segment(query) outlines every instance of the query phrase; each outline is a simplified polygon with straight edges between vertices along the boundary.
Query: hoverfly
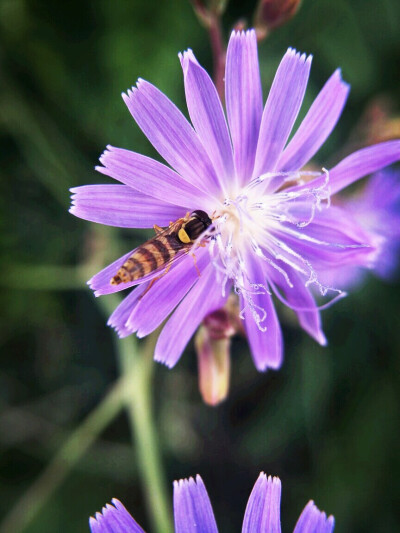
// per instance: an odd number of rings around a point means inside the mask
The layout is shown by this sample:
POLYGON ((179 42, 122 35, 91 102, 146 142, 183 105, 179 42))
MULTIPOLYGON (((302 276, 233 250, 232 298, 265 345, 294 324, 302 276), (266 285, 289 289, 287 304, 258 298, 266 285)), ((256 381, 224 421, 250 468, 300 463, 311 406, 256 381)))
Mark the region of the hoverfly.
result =
POLYGON ((188 253, 194 243, 201 235, 212 223, 207 213, 201 210, 197 210, 187 213, 184 217, 170 223, 169 228, 163 229, 155 224, 154 228, 157 234, 155 236, 136 249, 120 268, 117 273, 110 281, 111 285, 117 285, 134 281, 140 279, 154 271, 160 269, 164 266, 167 266, 166 272, 173 261, 182 253, 188 253))

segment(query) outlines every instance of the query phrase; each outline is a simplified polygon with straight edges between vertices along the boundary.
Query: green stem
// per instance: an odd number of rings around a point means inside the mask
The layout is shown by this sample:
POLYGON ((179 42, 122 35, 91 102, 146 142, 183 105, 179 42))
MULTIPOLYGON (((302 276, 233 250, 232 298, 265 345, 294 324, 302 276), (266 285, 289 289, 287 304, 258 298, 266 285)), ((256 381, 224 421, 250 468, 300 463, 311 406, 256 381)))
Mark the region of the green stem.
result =
MULTIPOLYGON (((136 339, 131 336, 123 340, 117 339, 115 344, 122 376, 100 404, 72 434, 43 472, 16 503, 0 525, 0 533, 21 533, 32 521, 65 479, 70 471, 84 455, 99 435, 125 405, 127 409, 137 458, 137 466, 146 495, 150 519, 156 533, 172 533, 173 531, 168 495, 158 442, 158 438, 152 415, 152 405, 151 398, 154 363, 152 357, 156 336, 149 337, 142 354, 138 355, 136 339)), ((37 269, 37 280, 42 280, 41 288, 63 288, 63 284, 56 283, 64 277, 59 275, 69 273, 64 282, 69 285, 81 279, 82 273, 79 269, 45 266, 37 269)), ((116 294, 96 300, 107 317, 120 301, 116 294)))
MULTIPOLYGON (((169 500, 170 496, 166 488, 166 481, 161 458, 161 454, 158 444, 159 440, 153 418, 152 397, 154 363, 153 358, 154 347, 157 334, 152 334, 148 339, 140 356, 138 356, 136 346, 136 339, 132 336, 122 339, 116 339, 115 345, 122 376, 129 382, 126 397, 126 406, 128 413, 137 461, 137 468, 142 480, 142 484, 145 492, 152 529, 158 533, 173 533, 173 528, 169 500)), ((114 306, 113 298, 108 297, 99 299, 99 301, 107 315, 114 306)))
POLYGON ((72 469, 86 453, 98 436, 118 414, 124 406, 124 399, 126 391, 126 380, 120 379, 110 390, 107 395, 101 402, 88 416, 83 422, 71 435, 42 473, 15 504, 0 525, 0 533, 21 533, 44 507, 47 502, 64 480, 72 469))

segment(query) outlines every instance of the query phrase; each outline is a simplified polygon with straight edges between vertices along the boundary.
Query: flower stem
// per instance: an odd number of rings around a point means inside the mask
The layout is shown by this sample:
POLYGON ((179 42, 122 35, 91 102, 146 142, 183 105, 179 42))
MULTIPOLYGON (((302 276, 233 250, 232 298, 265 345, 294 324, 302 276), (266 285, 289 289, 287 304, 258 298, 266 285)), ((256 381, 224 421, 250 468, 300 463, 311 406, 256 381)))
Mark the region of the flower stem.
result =
POLYGON ((96 439, 123 408, 126 388, 126 380, 120 379, 114 385, 103 400, 88 416, 79 427, 75 430, 61 447, 53 459, 35 481, 13 506, 0 525, 0 533, 22 533, 42 509, 53 494, 62 483, 73 468, 85 454, 96 439))
MULTIPOLYGON (((162 465, 161 454, 158 444, 159 440, 153 418, 152 405, 153 373, 155 366, 153 359, 154 348, 158 332, 148 337, 140 354, 138 353, 136 338, 132 336, 122 339, 115 338, 116 351, 121 372, 124 379, 128 384, 125 399, 131 430, 138 470, 146 496, 146 500, 152 530, 158 533, 173 533, 173 528, 169 500, 164 471, 162 465)), ((115 303, 109 297, 99 299, 104 311, 108 314, 115 303)))
POLYGON ((153 369, 155 364, 153 360, 154 338, 150 337, 146 345, 145 351, 140 356, 135 358, 127 339, 118 341, 118 354, 122 372, 124 376, 129 376, 129 389, 126 397, 128 414, 137 458, 137 466, 145 492, 149 515, 152 523, 152 529, 160 533, 172 533, 173 529, 166 487, 165 476, 163 471, 157 435, 152 416, 152 409, 151 394, 153 369))
POLYGON ((213 79, 222 103, 224 102, 224 75, 225 69, 226 51, 222 36, 221 15, 224 10, 224 6, 220 5, 209 6, 201 0, 191 0, 195 13, 200 23, 208 30, 213 57, 213 79))

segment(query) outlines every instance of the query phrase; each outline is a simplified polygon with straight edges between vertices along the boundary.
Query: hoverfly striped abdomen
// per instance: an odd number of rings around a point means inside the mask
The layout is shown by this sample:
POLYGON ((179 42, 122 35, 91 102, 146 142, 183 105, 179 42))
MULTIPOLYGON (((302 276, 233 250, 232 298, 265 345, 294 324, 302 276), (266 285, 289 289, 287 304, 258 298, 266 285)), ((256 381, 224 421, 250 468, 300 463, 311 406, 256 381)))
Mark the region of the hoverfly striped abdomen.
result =
POLYGON ((201 234, 211 225, 212 221, 204 211, 196 210, 191 213, 187 213, 185 217, 177 220, 164 230, 155 226, 156 232, 156 236, 146 242, 135 250, 131 256, 127 259, 110 282, 113 285, 135 281, 144 277, 152 272, 170 264, 181 251, 189 251, 192 245, 201 234))

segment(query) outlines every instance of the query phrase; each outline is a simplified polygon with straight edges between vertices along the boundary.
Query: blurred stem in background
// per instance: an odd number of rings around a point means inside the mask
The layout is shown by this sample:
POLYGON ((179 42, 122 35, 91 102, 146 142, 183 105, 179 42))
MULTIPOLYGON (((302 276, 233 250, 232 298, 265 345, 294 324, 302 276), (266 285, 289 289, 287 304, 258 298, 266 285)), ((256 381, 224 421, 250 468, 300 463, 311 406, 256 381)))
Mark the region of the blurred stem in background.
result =
POLYGON ((208 30, 213 58, 213 79, 222 102, 224 102, 224 77, 225 71, 226 49, 222 34, 222 30, 221 17, 226 7, 226 0, 213 0, 209 2, 205 2, 202 0, 191 0, 194 11, 200 23, 208 30))
MULTIPOLYGON (((16 503, 0 525, 0 533, 21 533, 43 508, 74 467, 85 455, 97 438, 121 411, 123 407, 127 407, 138 468, 145 492, 152 529, 158 533, 169 533, 173 531, 165 480, 158 444, 157 434, 152 415, 151 396, 154 364, 152 358, 156 335, 151 335, 145 343, 143 353, 139 354, 136 340, 132 337, 115 342, 121 372, 121 376, 101 402, 69 437, 42 473, 16 503)), ((114 295, 97 300, 107 316, 118 303, 118 297, 114 295)), ((51 279, 43 266, 41 271, 45 280, 51 279)))
MULTIPOLYGON (((137 462, 137 466, 142 482, 146 496, 147 508, 152 529, 160 533, 173 533, 172 518, 168 502, 169 498, 166 488, 166 481, 158 441, 158 437, 153 417, 152 401, 154 365, 153 356, 158 330, 157 330, 147 338, 142 353, 138 353, 137 339, 132 335, 124 339, 115 338, 115 346, 121 373, 127 384, 126 393, 124 399, 128 414, 137 462)), ((115 300, 107 297, 98 299, 108 317, 115 308, 115 300)))
POLYGON ((115 383, 106 396, 94 410, 88 416, 77 429, 75 429, 55 456, 42 473, 15 504, 0 525, 0 533, 22 533, 39 512, 43 511, 44 507, 55 491, 61 485, 75 465, 81 460, 99 435, 119 413, 124 405, 125 391, 127 383, 127 379, 120 379, 115 383))

